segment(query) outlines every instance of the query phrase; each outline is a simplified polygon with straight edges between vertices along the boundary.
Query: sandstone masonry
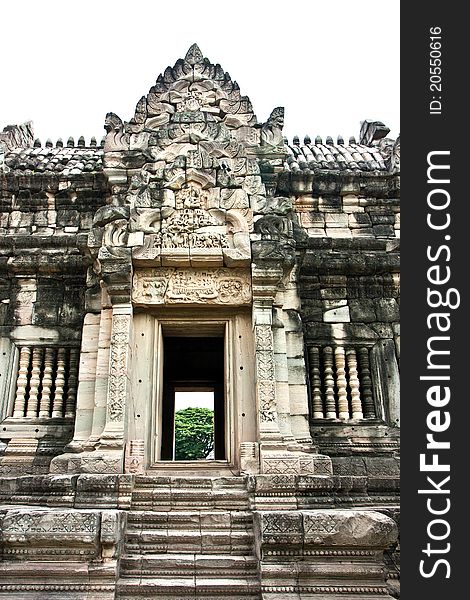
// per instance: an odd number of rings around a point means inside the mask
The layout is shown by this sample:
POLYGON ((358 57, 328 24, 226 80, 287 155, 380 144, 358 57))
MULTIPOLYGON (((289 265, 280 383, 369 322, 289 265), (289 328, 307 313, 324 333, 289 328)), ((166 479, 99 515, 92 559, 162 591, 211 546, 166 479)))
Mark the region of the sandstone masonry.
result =
POLYGON ((258 123, 250 101, 219 64, 212 64, 194 44, 185 56, 159 76, 128 122, 108 112, 103 141, 35 142, 31 123, 5 127, 0 137, 0 598, 97 600, 158 598, 300 600, 398 597, 397 535, 399 478, 399 194, 400 140, 391 140, 383 122, 363 121, 359 140, 295 138, 292 143, 283 137, 284 109, 275 107, 266 123, 258 123), (170 461, 164 448, 174 429, 166 398, 180 385, 206 387, 214 369, 203 350, 219 339, 223 375, 212 386, 218 398, 215 459, 170 461), (198 339, 201 349, 195 372, 189 358, 170 369, 169 340, 198 339))

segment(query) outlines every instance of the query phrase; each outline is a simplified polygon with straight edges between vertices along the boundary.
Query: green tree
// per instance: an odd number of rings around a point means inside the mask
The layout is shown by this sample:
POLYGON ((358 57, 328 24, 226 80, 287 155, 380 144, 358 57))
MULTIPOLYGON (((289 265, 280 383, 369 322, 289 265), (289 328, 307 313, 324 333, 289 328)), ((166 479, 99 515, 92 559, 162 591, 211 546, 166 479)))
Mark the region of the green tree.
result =
POLYGON ((178 410, 175 414, 175 460, 198 460, 206 458, 213 449, 214 445, 214 415, 213 411, 207 408, 188 408, 178 410))

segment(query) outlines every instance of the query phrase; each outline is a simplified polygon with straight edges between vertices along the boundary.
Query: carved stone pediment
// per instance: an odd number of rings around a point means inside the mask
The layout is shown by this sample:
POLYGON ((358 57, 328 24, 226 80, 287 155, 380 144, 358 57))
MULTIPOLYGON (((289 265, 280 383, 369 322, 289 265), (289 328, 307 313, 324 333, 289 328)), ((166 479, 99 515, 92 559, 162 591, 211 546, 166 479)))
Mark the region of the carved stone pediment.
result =
MULTIPOLYGON (((88 251, 97 262, 96 271, 104 282, 115 282, 116 290, 122 283, 114 264, 101 249, 128 249, 129 264, 125 270, 130 273, 133 267, 224 268, 236 269, 249 266, 252 261, 252 241, 256 249, 257 259, 280 260, 287 266, 291 266, 295 244, 292 234, 291 204, 284 198, 275 198, 277 173, 286 149, 282 135, 284 112, 282 107, 275 108, 265 124, 258 124, 249 97, 241 95, 238 85, 218 64, 212 64, 194 44, 185 56, 163 72, 149 92, 138 101, 133 118, 126 122, 113 113, 107 113, 104 167, 110 189, 109 205, 97 211, 88 240, 88 251)), ((119 297, 129 293, 127 287, 119 297)))
MULTIPOLYGON (((203 56, 197 45, 192 45, 184 59, 179 59, 173 67, 168 67, 159 77, 147 95, 142 97, 137 104, 133 118, 128 122, 123 122, 115 113, 107 113, 105 127, 107 131, 104 162, 105 170, 121 165, 125 169, 135 167, 140 155, 141 165, 163 161, 168 164, 179 158, 188 158, 188 164, 182 168, 224 168, 218 158, 246 158, 247 152, 256 154, 256 147, 263 155, 272 150, 277 155, 285 150, 282 134, 284 111, 282 107, 275 108, 265 124, 259 125, 248 97, 241 95, 238 85, 218 64, 213 64, 203 56), (205 152, 209 159, 194 165, 190 154, 205 152)), ((239 177, 250 174, 238 172, 239 177)))
POLYGON ((186 304, 215 304, 229 306, 236 306, 249 305, 251 301, 251 279, 249 270, 220 268, 216 269, 178 268, 155 268, 153 269, 137 269, 133 276, 132 299, 134 303, 142 305, 186 304))

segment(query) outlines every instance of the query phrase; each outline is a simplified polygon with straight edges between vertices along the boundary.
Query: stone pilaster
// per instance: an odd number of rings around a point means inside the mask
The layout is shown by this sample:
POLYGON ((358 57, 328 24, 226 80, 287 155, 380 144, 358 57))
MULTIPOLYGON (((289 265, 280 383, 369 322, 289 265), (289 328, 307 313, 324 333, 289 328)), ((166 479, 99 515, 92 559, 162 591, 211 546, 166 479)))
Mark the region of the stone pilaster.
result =
POLYGON ((99 444, 99 450, 122 450, 124 446, 125 426, 125 413, 127 402, 130 392, 130 374, 132 323, 132 305, 115 305, 113 309, 110 354, 109 373, 106 408, 106 423, 99 444))
POLYGON ((95 387, 94 406, 93 421, 91 434, 88 442, 95 447, 100 438, 106 422, 106 408, 109 373, 110 351, 112 320, 112 309, 102 309, 101 315, 98 344, 95 387))
POLYGON ((291 426, 290 415, 289 390, 289 376, 285 329, 282 319, 282 309, 276 307, 273 312, 273 326, 272 328, 274 347, 275 373, 277 406, 280 430, 284 440, 288 442, 294 442, 294 437, 291 426))
POLYGON ((101 315, 88 315, 93 322, 93 331, 87 329, 92 323, 86 321, 83 335, 76 424, 74 438, 67 448, 68 453, 57 457, 52 461, 51 471, 55 473, 123 473, 125 438, 125 413, 130 388, 129 379, 131 354, 130 347, 132 320, 132 305, 114 305, 113 310, 103 309, 101 315), (93 388, 85 385, 91 372, 93 376, 93 388), (89 362, 88 354, 92 355, 89 362))
POLYGON ((272 315, 270 310, 254 308, 255 318, 255 340, 256 382, 256 391, 258 406, 258 412, 260 440, 273 441, 281 441, 281 436, 279 426, 279 421, 276 403, 276 387, 274 363, 274 353, 273 336, 271 326, 272 315))
POLYGON ((253 266, 252 274, 253 280, 253 322, 255 339, 256 392, 258 411, 258 418, 259 438, 261 442, 281 442, 282 438, 280 430, 276 398, 276 385, 274 345, 272 326, 273 316, 273 302, 276 288, 283 271, 279 269, 263 269, 253 266))
POLYGON ((68 452, 83 452, 87 447, 87 442, 91 432, 94 408, 95 383, 98 342, 100 319, 100 315, 88 313, 85 317, 83 329, 78 381, 77 404, 74 435, 72 442, 66 448, 68 452))

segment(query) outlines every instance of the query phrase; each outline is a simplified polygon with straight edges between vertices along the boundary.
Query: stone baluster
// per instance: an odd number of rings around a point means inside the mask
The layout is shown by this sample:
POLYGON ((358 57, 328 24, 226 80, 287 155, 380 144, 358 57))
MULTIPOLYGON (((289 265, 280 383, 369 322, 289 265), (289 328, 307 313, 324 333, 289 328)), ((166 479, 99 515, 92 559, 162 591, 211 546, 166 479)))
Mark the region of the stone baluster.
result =
POLYGON ((64 386, 65 384, 65 366, 66 352, 65 348, 59 348, 57 355, 57 363, 55 383, 55 389, 51 417, 63 417, 64 386))
POLYGON ((52 377, 55 359, 56 348, 46 348, 45 350, 43 375, 42 380, 42 387, 41 398, 39 406, 39 417, 49 417, 51 410, 52 383, 53 379, 52 377))
POLYGON ((320 419, 324 418, 323 406, 321 388, 320 360, 318 347, 313 346, 308 349, 310 373, 310 378, 312 398, 312 413, 314 419, 320 419))
POLYGON ((360 385, 357 368, 357 362, 356 353, 354 348, 348 348, 346 351, 346 356, 349 378, 349 385, 351 392, 351 410, 353 419, 362 419, 363 417, 360 389, 360 385))
POLYGON ((69 370, 67 384, 67 394, 65 404, 65 417, 74 417, 75 413, 76 397, 78 382, 78 372, 79 348, 71 348, 69 358, 69 370))
POLYGON ((358 349, 360 373, 360 380, 362 392, 363 404, 363 412, 365 418, 376 418, 376 414, 372 388, 372 383, 370 371, 369 356, 369 349, 365 347, 362 347, 358 349))
POLYGON ((336 378, 338 396, 338 415, 340 419, 350 419, 347 393, 347 384, 345 366, 345 352, 343 347, 335 347, 335 354, 336 378))
POLYGON ((43 349, 35 346, 32 353, 32 361, 29 396, 27 404, 27 408, 26 417, 33 418, 38 417, 39 390, 41 379, 41 371, 43 355, 43 349))
POLYGON ((18 418, 23 417, 25 412, 26 394, 26 390, 28 382, 28 377, 31 355, 31 347, 23 346, 20 350, 19 365, 16 394, 14 405, 13 417, 18 418))
POLYGON ((336 409, 334 383, 335 384, 334 378, 333 361, 333 349, 328 346, 323 349, 325 395, 325 410, 326 418, 336 418, 337 416, 336 409))

